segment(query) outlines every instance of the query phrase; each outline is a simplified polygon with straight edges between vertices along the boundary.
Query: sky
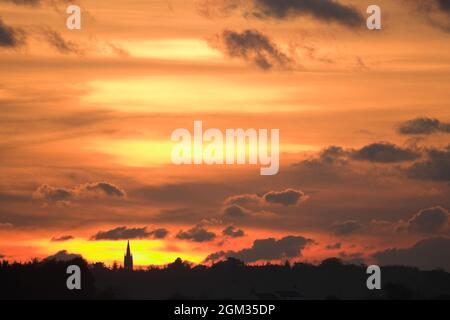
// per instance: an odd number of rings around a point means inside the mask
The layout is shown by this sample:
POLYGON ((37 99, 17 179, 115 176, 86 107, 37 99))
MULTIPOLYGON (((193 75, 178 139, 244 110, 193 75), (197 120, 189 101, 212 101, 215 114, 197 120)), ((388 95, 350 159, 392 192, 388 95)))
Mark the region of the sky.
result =
POLYGON ((197 263, 210 263, 230 255, 249 263, 300 261, 315 263, 332 256, 354 263, 403 264, 450 270, 450 3, 446 0, 401 1, 377 0, 382 13, 382 30, 366 29, 368 1, 182 0, 79 1, 55 0, 0 0, 0 258, 12 261, 26 261, 56 254, 80 254, 90 262, 121 263, 129 239, 136 266, 168 264, 178 257, 197 263), (260 176, 258 165, 173 165, 171 133, 179 127, 193 131, 194 120, 202 120, 204 128, 280 129, 280 171, 274 176, 260 176), (66 29, 67 5, 76 3, 81 9, 81 30, 66 29))

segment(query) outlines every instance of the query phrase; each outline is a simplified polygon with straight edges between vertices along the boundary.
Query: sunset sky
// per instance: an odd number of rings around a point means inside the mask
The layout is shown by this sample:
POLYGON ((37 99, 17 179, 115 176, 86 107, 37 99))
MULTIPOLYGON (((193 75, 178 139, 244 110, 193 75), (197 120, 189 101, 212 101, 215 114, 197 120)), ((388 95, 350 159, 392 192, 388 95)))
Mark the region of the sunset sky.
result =
POLYGON ((168 264, 178 257, 197 263, 208 263, 231 255, 250 263, 296 261, 317 262, 334 255, 346 261, 387 264, 398 263, 450 270, 450 29, 450 3, 445 0, 404 1, 322 0, 319 6, 310 1, 244 0, 80 0, 0 0, 0 259, 23 261, 50 256, 60 251, 81 255, 89 261, 121 262, 129 238, 136 266, 168 264), (273 176, 260 176, 259 165, 172 165, 171 160, 171 132, 180 127, 192 131, 194 120, 202 120, 204 128, 280 129, 280 172, 273 176), (376 3, 382 9, 382 31, 366 29, 367 6, 376 3), (67 5, 78 4, 81 8, 82 30, 66 29, 67 5))

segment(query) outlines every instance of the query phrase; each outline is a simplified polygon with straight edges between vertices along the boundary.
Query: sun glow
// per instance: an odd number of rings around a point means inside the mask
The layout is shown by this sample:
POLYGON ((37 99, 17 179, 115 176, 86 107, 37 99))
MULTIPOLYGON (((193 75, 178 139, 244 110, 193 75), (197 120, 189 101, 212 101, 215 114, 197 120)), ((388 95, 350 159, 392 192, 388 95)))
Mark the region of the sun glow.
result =
MULTIPOLYGON (((44 256, 50 255, 62 250, 67 250, 68 253, 74 253, 82 255, 87 261, 92 262, 102 261, 109 266, 116 262, 122 265, 126 247, 126 240, 112 241, 91 241, 84 239, 77 238, 70 241, 60 242, 51 242, 47 239, 35 240, 30 242, 29 244, 37 247, 40 254, 44 256)), ((172 262, 178 257, 195 263, 199 263, 205 258, 206 254, 196 253, 188 249, 184 243, 177 243, 176 248, 167 247, 165 241, 159 240, 131 240, 130 244, 135 266, 158 265, 164 265, 172 262)))

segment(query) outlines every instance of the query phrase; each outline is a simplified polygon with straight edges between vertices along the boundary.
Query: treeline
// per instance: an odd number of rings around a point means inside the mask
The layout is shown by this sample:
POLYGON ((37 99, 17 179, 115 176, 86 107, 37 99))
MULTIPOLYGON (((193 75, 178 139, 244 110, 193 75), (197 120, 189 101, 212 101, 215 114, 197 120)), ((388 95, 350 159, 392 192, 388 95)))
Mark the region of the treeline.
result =
POLYGON ((0 299, 450 299, 450 274, 442 270, 422 271, 416 268, 401 266, 382 267, 382 290, 368 290, 366 284, 367 277, 365 265, 346 265, 336 258, 325 259, 320 265, 301 263, 278 265, 269 264, 260 266, 247 265, 236 259, 232 258, 216 263, 211 266, 193 265, 180 259, 164 267, 150 267, 146 270, 127 271, 116 266, 109 268, 101 263, 90 264, 80 258, 69 261, 42 261, 34 260, 27 263, 9 263, 5 261, 0 263, 0 299), (79 265, 81 272, 81 290, 68 290, 66 284, 68 276, 66 272, 68 265, 79 265))

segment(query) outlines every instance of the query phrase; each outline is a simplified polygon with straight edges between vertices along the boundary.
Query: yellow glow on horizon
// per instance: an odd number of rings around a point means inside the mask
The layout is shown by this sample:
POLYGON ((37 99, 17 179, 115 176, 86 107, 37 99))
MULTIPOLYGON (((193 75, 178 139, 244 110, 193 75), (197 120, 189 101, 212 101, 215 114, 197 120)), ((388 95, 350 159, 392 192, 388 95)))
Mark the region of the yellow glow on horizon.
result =
POLYGON ((273 110, 279 112, 299 109, 300 105, 284 105, 279 101, 283 101, 295 91, 297 95, 302 89, 285 86, 263 86, 256 84, 226 81, 218 77, 206 77, 183 75, 176 77, 147 77, 139 79, 104 80, 93 81, 88 84, 93 90, 81 99, 88 104, 98 104, 123 111, 130 111, 166 113, 187 112, 191 113, 200 111, 209 112, 213 111, 228 112, 265 112, 273 110))
POLYGON ((159 39, 140 41, 135 41, 126 43, 125 46, 130 53, 130 56, 144 58, 154 58, 172 60, 197 60, 201 61, 208 60, 223 60, 222 54, 218 51, 211 48, 206 41, 199 39, 174 39, 170 38, 168 39, 159 39))
POLYGON ((171 159, 170 157, 172 148, 172 144, 169 137, 167 141, 141 140, 127 140, 123 139, 119 140, 99 140, 92 143, 88 146, 88 149, 107 154, 113 157, 112 162, 134 167, 147 166, 157 166, 170 163, 171 159))
MULTIPOLYGON (((69 241, 59 242, 51 242, 47 239, 43 239, 30 241, 30 244, 40 248, 41 253, 46 256, 52 255, 61 250, 66 250, 70 253, 79 254, 89 262, 103 262, 107 265, 111 265, 115 261, 121 265, 126 251, 126 246, 127 242, 125 240, 111 241, 91 241, 84 239, 77 238, 69 241)), ((199 254, 193 253, 184 243, 176 243, 180 251, 174 251, 166 247, 165 241, 159 240, 131 240, 130 244, 134 265, 138 266, 155 265, 164 265, 172 262, 179 257, 190 262, 199 263, 206 257, 206 254, 199 254)))
MULTIPOLYGON (((179 142, 172 142, 168 136, 166 141, 158 140, 137 140, 133 139, 107 140, 99 140, 92 143, 88 146, 88 149, 98 152, 104 153, 112 157, 112 162, 132 167, 159 166, 167 164, 171 164, 171 156, 173 148, 179 142)), ((280 153, 296 153, 321 150, 320 146, 313 145, 293 144, 284 144, 280 143, 280 153)), ((225 129, 223 131, 224 136, 223 145, 223 163, 226 164, 226 154, 232 154, 236 155, 239 149, 236 140, 234 147, 226 144, 225 129)), ((248 163, 250 148, 247 141, 245 148, 246 159, 246 163, 248 163)), ((210 143, 203 141, 203 155, 205 155, 205 150, 210 143)), ((191 158, 193 161, 194 153, 194 148, 191 144, 191 158)), ((193 141, 193 129, 187 128, 191 133, 191 141, 193 141)), ((270 155, 270 129, 269 132, 268 149, 270 155)), ((258 164, 261 162, 258 159, 258 164)))

